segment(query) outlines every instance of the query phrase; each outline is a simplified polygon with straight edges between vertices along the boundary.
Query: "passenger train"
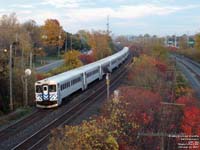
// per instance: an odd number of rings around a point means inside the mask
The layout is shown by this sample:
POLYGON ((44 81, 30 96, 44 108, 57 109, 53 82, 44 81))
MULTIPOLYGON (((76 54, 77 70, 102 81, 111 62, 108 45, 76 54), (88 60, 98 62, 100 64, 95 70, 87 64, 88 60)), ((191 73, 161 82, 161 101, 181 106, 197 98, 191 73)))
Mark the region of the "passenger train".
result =
POLYGON ((83 90, 87 89, 88 85, 94 81, 98 79, 101 80, 106 73, 107 71, 111 72, 121 64, 125 61, 129 54, 129 48, 125 46, 122 50, 112 55, 95 62, 80 67, 75 69, 71 70, 65 72, 36 82, 35 85, 35 89, 36 107, 45 108, 51 108, 56 107, 62 104, 62 100, 66 97, 75 92, 79 90, 83 90))

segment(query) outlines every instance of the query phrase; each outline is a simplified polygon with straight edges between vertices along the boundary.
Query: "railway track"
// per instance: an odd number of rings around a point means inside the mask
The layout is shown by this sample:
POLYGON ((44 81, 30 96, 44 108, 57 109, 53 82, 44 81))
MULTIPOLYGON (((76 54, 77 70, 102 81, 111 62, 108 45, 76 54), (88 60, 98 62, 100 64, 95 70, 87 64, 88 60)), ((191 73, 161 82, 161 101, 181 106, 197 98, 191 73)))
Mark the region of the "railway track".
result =
POLYGON ((200 81, 200 66, 196 63, 191 60, 190 60, 186 58, 175 57, 179 59, 177 60, 181 63, 187 68, 196 76, 199 81, 200 81))
MULTIPOLYGON (((20 133, 24 131, 23 130, 29 127, 38 122, 38 123, 40 122, 42 118, 44 118, 53 112, 57 110, 57 108, 52 108, 54 109, 38 109, 34 112, 28 116, 21 120, 11 125, 0 131, 0 143, 4 143, 4 141, 5 141, 12 137, 17 136, 22 134, 20 133)), ((84 92, 80 91, 77 92, 73 94, 69 97, 68 96, 67 101, 63 101, 62 107, 64 107, 69 104, 70 100, 71 101, 79 95, 84 94, 84 92)), ((89 87, 88 89, 95 88, 95 84, 97 83, 92 83, 89 87)), ((5 146, 1 147, 0 145, 0 149, 10 149, 10 146, 5 146)), ((102 83, 98 83, 96 84, 100 84, 102 83)), ((60 110, 60 107, 59 108, 60 110)))
POLYGON ((200 87, 200 66, 196 64, 195 64, 186 58, 178 56, 177 58, 176 56, 177 63, 179 67, 185 76, 188 80, 191 86, 195 92, 195 94, 199 99, 200 97, 200 89, 199 91, 200 87))
POLYGON ((44 116, 44 117, 49 114, 49 113, 53 111, 51 110, 41 110, 37 109, 36 111, 25 118, 19 121, 14 124, 11 125, 4 129, 5 130, 0 131, 0 141, 2 142, 8 138, 15 135, 32 124, 42 118, 38 117, 42 115, 44 116))
MULTIPOLYGON (((80 101, 74 105, 57 118, 56 118, 47 124, 42 128, 24 140, 13 147, 12 146, 12 150, 21 150, 26 149, 30 150, 34 149, 38 149, 42 144, 43 143, 47 142, 50 136, 50 131, 54 128, 62 126, 65 124, 67 124, 75 118, 82 112, 88 108, 88 106, 92 104, 99 99, 102 99, 102 97, 105 97, 106 90, 105 79, 104 82, 101 83, 97 89, 93 90, 94 91, 81 101, 80 101)), ((112 75, 111 83, 111 88, 114 89, 119 83, 117 82, 121 79, 122 79, 126 72, 126 69, 123 67, 121 67, 117 73, 116 71, 114 75, 112 75)))

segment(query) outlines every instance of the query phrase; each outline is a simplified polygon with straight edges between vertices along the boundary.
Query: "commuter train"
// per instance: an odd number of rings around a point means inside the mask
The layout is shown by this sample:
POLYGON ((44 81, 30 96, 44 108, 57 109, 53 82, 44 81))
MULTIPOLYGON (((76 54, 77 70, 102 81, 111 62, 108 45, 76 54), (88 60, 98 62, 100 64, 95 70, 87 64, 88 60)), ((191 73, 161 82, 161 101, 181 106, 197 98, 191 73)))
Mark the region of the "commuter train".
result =
POLYGON ((94 81, 98 79, 101 80, 106 73, 107 71, 111 72, 121 64, 125 61, 129 54, 129 48, 125 46, 122 50, 112 55, 95 62, 80 67, 75 69, 71 70, 65 72, 36 82, 35 85, 35 89, 36 107, 45 108, 51 108, 56 107, 62 104, 62 100, 66 97, 75 92, 79 90, 83 90, 87 89, 88 85, 94 81))

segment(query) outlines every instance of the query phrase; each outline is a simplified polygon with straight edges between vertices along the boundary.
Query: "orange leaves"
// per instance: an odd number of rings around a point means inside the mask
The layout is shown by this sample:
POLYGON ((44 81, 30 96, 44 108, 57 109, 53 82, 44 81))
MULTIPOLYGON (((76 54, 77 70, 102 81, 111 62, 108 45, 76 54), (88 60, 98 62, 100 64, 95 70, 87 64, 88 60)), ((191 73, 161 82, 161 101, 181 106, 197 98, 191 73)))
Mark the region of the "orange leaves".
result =
POLYGON ((41 34, 44 44, 48 46, 56 46, 61 45, 59 46, 63 45, 65 34, 64 36, 64 32, 61 26, 60 25, 59 21, 55 19, 47 19, 44 26, 42 26, 42 36, 41 34))
POLYGON ((79 60, 79 56, 82 54, 80 52, 75 50, 70 50, 72 51, 67 51, 69 52, 65 53, 64 58, 66 66, 68 66, 68 69, 71 69, 76 68, 82 66, 82 62, 79 60))
POLYGON ((98 60, 110 55, 112 52, 111 48, 110 47, 110 38, 107 34, 106 32, 100 31, 93 31, 90 35, 89 33, 89 38, 88 42, 93 51, 93 55, 96 60, 98 60))

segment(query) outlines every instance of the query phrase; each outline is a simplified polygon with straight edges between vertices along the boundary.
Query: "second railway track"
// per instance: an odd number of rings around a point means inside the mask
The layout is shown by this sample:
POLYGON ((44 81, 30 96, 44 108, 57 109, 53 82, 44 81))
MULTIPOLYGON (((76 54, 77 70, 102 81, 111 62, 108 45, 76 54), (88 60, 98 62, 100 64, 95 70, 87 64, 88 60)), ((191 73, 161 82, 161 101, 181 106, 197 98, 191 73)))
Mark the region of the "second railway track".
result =
POLYGON ((192 60, 186 59, 182 59, 178 57, 178 61, 182 64, 187 68, 189 69, 191 73, 192 73, 196 76, 199 81, 200 81, 200 66, 196 65, 198 64, 193 64, 195 63, 190 61, 192 60))
POLYGON ((179 67, 189 82, 194 91, 195 96, 198 98, 200 98, 200 91, 199 93, 200 85, 200 67, 197 65, 196 65, 190 61, 189 61, 183 57, 176 57, 177 63, 179 67))

